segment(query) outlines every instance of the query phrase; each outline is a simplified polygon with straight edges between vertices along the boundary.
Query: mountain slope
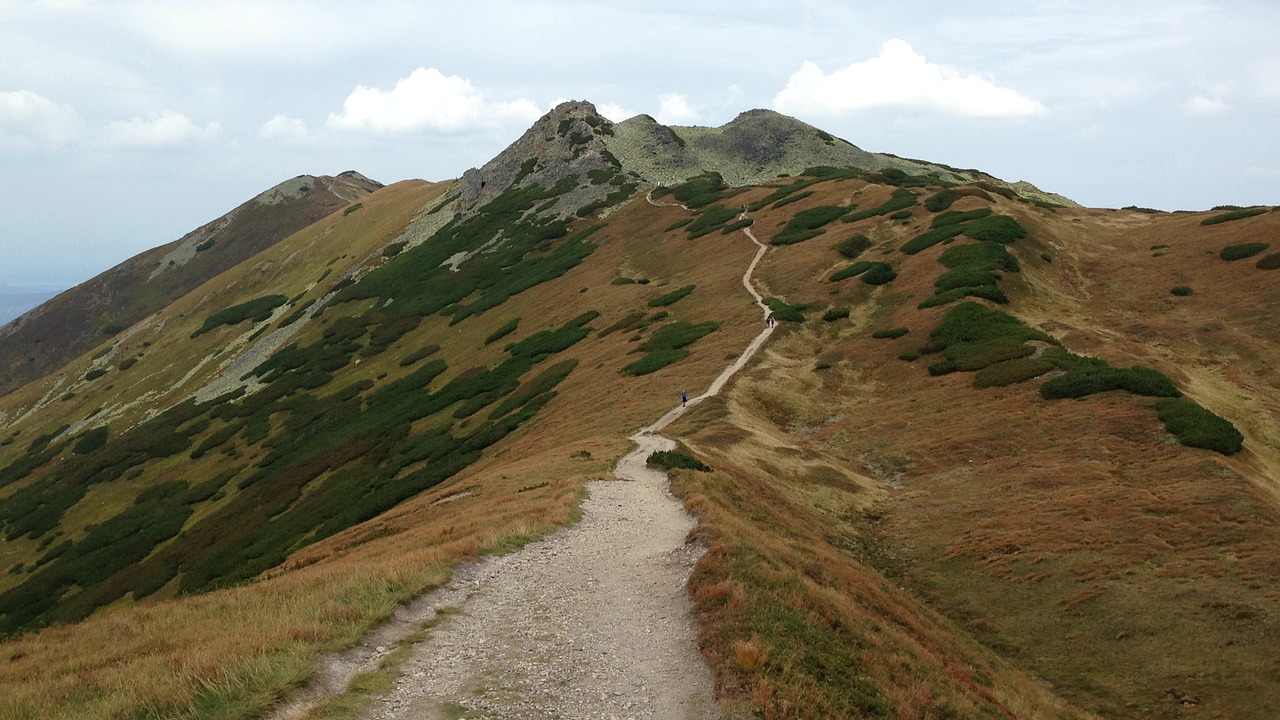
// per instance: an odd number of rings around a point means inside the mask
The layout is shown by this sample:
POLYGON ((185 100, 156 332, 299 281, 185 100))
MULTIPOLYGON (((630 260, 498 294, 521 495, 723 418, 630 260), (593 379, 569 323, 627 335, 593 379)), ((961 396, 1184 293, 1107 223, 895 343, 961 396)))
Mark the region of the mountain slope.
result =
POLYGON ((169 304, 217 274, 244 261, 296 231, 361 198, 382 185, 354 172, 346 172, 335 177, 302 175, 275 186, 219 218, 173 242, 138 255, 43 304, 0 329, 0 396, 52 371, 101 342, 103 337, 117 333, 169 304))
MULTIPOLYGON (((272 705, 311 670, 317 650, 348 645, 396 603, 444 580, 450 567, 479 553, 508 551, 572 518, 584 481, 605 476, 632 433, 708 382, 759 332, 760 318, 740 279, 756 248, 739 230, 745 225, 773 247, 756 274, 780 327, 723 398, 704 402, 670 429, 711 472, 677 471, 672 486, 701 521, 696 534, 710 548, 690 584, 708 658, 728 712, 784 716, 1107 717, 1271 717, 1279 681, 1267 672, 1276 605, 1279 386, 1270 362, 1280 338, 1273 314, 1280 212, 1158 214, 1048 207, 989 179, 957 186, 899 168, 819 168, 757 186, 726 187, 726 166, 690 165, 692 181, 641 193, 646 170, 608 147, 622 133, 579 103, 556 109, 496 160, 456 183, 405 182, 379 190, 223 273, 48 376, 0 400, 0 622, 17 636, 1 646, 0 694, 16 714, 61 717, 179 713, 208 704, 240 718, 272 705), (1160 411, 1172 407, 1229 440, 1219 418, 1239 428, 1244 448, 1202 449, 1160 411), (1272 246, 1236 261, 1252 242, 1272 246)), ((770 155, 729 144, 740 159, 770 155)))

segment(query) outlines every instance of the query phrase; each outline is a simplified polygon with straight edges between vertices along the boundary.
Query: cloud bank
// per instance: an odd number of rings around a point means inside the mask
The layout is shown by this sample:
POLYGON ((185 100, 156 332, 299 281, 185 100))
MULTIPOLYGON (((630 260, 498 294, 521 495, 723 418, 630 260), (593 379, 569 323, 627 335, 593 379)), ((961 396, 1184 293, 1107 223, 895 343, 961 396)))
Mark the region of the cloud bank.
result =
POLYGON ((58 147, 79 138, 82 123, 76 111, 69 106, 56 103, 37 93, 25 90, 0 92, 0 143, 58 147))
POLYGON ((447 76, 435 68, 418 68, 407 77, 400 79, 391 90, 359 86, 349 94, 343 104, 342 112, 330 114, 326 124, 330 127, 382 135, 407 134, 421 132, 455 133, 478 127, 500 125, 510 121, 532 122, 544 113, 527 98, 504 102, 490 101, 466 79, 453 75, 447 76))
POLYGON ((880 107, 914 108, 967 117, 1024 117, 1040 114, 1046 111, 1040 102, 975 75, 967 75, 947 66, 930 63, 903 40, 891 39, 885 43, 876 57, 827 73, 812 62, 805 61, 773 99, 773 108, 783 113, 809 115, 837 115, 880 107))
POLYGON ((135 117, 127 121, 119 121, 108 123, 103 131, 109 145, 130 149, 155 150, 185 147, 202 140, 211 139, 221 134, 220 124, 216 122, 207 123, 203 128, 197 125, 187 115, 167 110, 152 114, 147 118, 135 117))

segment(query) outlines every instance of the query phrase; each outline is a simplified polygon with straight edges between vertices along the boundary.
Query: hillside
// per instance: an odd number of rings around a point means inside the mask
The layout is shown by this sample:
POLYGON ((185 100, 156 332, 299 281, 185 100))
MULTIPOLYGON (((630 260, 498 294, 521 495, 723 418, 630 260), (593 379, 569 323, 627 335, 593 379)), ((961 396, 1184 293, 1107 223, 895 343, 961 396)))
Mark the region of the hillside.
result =
POLYGON ((1073 208, 980 174, 905 161, 873 166, 813 153, 862 151, 774 113, 753 110, 721 129, 662 128, 641 117, 613 125, 583 102, 556 108, 495 159, 453 183, 397 182, 299 229, 0 401, 0 634, 0 717, 255 717, 312 674, 317 652, 350 645, 397 604, 445 581, 458 562, 511 550, 575 518, 584 482, 605 477, 630 446, 627 437, 709 382, 760 330, 760 317, 740 278, 755 251, 743 227, 772 246, 754 276, 780 324, 754 361, 725 389, 664 430, 710 471, 675 470, 672 487, 699 521, 693 537, 708 549, 689 584, 700 636, 726 715, 781 717, 1274 717, 1280 692, 1269 641, 1279 620, 1280 376, 1276 376, 1280 212, 1265 208, 1174 214, 1073 208))
POLYGON ((248 259, 322 217, 361 198, 382 185, 354 172, 346 172, 334 177, 301 175, 271 188, 219 218, 173 242, 142 253, 61 294, 0 328, 0 396, 43 376, 169 304, 220 273, 248 259))

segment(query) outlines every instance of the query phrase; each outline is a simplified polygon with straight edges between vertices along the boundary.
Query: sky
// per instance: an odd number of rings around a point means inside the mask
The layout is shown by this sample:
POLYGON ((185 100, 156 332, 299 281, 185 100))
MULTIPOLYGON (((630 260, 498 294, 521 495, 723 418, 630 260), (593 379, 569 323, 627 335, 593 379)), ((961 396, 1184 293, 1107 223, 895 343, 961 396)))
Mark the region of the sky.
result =
POLYGON ((702 2, 533 0, 497 2, 162 0, 0 0, 0 285, 70 287, 150 247, 172 241, 287 178, 356 170, 384 184, 411 178, 443 181, 489 160, 560 100, 589 100, 614 121, 644 112, 667 124, 717 126, 752 108, 775 108, 872 151, 984 170, 1005 180, 1026 180, 1089 206, 1201 210, 1223 204, 1280 204, 1280 2, 915 1, 883 2, 818 0, 702 2))

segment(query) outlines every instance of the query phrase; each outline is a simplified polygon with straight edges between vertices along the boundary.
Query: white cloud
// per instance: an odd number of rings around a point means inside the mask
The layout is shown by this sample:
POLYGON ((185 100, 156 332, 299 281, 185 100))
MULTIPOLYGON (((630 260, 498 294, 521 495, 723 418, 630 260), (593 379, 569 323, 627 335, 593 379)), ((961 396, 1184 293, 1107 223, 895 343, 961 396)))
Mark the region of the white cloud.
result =
POLYGON ((395 87, 390 91, 359 86, 344 100, 342 113, 329 115, 328 126, 377 134, 404 134, 424 131, 458 132, 477 127, 499 125, 509 121, 532 122, 544 113, 531 101, 524 99, 507 102, 494 102, 489 100, 467 80, 458 76, 447 76, 434 68, 418 68, 407 77, 397 81, 395 87))
POLYGON ((82 123, 76 111, 69 106, 56 103, 37 93, 25 90, 0 92, 0 143, 6 144, 15 143, 45 146, 61 146, 74 140, 79 136, 82 123))
POLYGON ((184 114, 166 110, 158 113, 154 113, 148 118, 135 117, 127 121, 117 121, 109 123, 105 129, 105 135, 109 144, 123 148, 136 149, 164 149, 186 146, 201 140, 213 138, 221 133, 221 126, 216 122, 210 122, 202 128, 198 126, 184 114))
POLYGON ((259 135, 265 139, 282 141, 287 144, 305 141, 310 136, 306 124, 303 120, 288 117, 282 114, 276 114, 260 128, 259 135))
POLYGON ((684 96, 679 94, 666 94, 661 97, 659 109, 656 119, 662 125, 673 125, 690 124, 697 121, 700 116, 698 112, 692 107, 684 96))
POLYGON ((1229 108, 1226 102, 1220 97, 1208 97, 1204 95, 1198 95, 1188 99, 1184 105, 1185 112, 1191 115, 1215 115, 1223 112, 1229 108))
POLYGON ((614 122, 620 122, 635 116, 637 112, 614 103, 605 103, 597 106, 598 112, 606 118, 614 122))
POLYGON ((892 39, 885 42, 878 56, 826 74, 813 62, 805 61, 773 100, 773 108, 781 112, 796 114, 834 115, 878 107, 898 107, 923 108, 966 117, 1022 117, 1044 113, 1046 109, 1040 102, 975 75, 967 75, 947 66, 930 63, 903 40, 892 39))

